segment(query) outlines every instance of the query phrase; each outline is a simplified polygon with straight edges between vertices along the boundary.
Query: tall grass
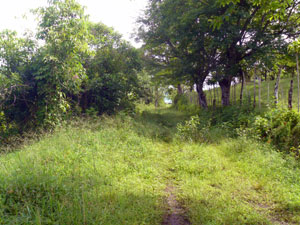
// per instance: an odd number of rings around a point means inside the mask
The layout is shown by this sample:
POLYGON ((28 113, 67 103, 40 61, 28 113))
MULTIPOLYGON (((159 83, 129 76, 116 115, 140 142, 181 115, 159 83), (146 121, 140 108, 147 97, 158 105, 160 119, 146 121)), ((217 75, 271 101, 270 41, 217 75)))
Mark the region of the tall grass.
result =
POLYGON ((162 205, 164 185, 163 178, 164 164, 158 159, 161 154, 160 145, 154 145, 150 139, 140 137, 130 129, 130 122, 107 118, 98 123, 83 122, 57 130, 55 134, 25 148, 18 152, 0 157, 0 224, 32 224, 36 223, 45 224, 158 224, 162 217, 162 205))
POLYGON ((300 172, 299 165, 293 158, 283 159, 281 154, 271 149, 267 146, 240 138, 236 139, 223 140, 219 145, 204 145, 200 146, 197 144, 184 145, 179 148, 177 152, 174 165, 178 186, 180 189, 179 198, 188 210, 188 214, 191 219, 192 224, 285 224, 299 224, 300 220, 300 172))
MULTIPOLYGON (((300 224, 300 176, 299 163, 295 160, 279 153, 267 145, 248 140, 243 137, 232 137, 225 132, 231 128, 222 126, 209 130, 210 142, 184 142, 177 130, 178 123, 182 123, 189 118, 187 114, 170 109, 147 109, 132 117, 122 114, 115 117, 103 117, 99 119, 76 121, 15 152, 0 156, 0 224, 148 224, 161 224, 167 210, 166 199, 168 195, 165 188, 171 184, 175 186, 177 199, 185 207, 189 220, 194 224, 300 224)), ((199 116, 205 120, 204 114, 199 116)))

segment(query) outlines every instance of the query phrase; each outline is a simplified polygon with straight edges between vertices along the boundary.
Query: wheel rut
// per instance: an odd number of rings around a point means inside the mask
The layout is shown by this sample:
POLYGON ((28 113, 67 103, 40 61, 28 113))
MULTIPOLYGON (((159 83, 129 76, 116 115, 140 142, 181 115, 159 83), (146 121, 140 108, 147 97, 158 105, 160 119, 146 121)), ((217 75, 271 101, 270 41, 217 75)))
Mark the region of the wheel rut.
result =
POLYGON ((189 225, 191 224, 186 215, 186 211, 181 204, 177 201, 175 193, 176 189, 174 186, 170 185, 169 184, 165 190, 165 191, 167 195, 167 200, 168 210, 164 217, 164 219, 162 225, 189 225))

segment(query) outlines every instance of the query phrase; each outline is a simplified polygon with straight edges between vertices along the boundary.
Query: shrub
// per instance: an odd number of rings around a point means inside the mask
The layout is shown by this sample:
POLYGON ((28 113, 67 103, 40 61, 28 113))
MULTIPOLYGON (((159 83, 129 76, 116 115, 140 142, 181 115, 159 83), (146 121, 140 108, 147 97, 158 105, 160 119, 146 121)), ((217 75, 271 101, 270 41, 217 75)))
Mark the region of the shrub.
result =
POLYGON ((280 108, 274 108, 267 111, 263 116, 257 116, 252 126, 248 128, 249 134, 252 134, 254 136, 258 136, 262 141, 270 143, 274 145, 281 150, 286 151, 290 153, 293 152, 298 154, 299 150, 300 140, 300 115, 294 111, 286 109, 280 108))
POLYGON ((208 140, 207 134, 209 134, 210 122, 202 122, 203 120, 201 121, 199 116, 198 115, 190 117, 190 120, 184 122, 177 125, 177 132, 176 136, 180 138, 179 139, 187 141, 198 142, 207 142, 208 140))
POLYGON ((1 134, 6 131, 6 119, 4 114, 1 110, 0 113, 0 134, 1 134))

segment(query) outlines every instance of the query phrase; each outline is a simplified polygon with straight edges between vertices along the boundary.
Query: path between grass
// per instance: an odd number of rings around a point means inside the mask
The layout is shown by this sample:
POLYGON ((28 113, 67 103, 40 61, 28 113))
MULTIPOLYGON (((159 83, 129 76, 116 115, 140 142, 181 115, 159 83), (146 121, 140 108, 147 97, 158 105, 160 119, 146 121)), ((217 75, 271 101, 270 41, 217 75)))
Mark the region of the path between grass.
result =
POLYGON ((292 159, 284 157, 269 147, 243 138, 217 140, 209 144, 193 143, 180 141, 176 135, 176 124, 188 119, 188 115, 168 109, 146 111, 134 119, 121 115, 115 118, 104 117, 99 121, 81 121, 59 130, 55 133, 37 142, 12 153, 0 156, 0 224, 152 224, 221 224, 300 224, 300 175, 299 164, 292 159))
POLYGON ((172 184, 170 184, 166 187, 165 191, 167 196, 166 201, 168 210, 164 217, 163 224, 164 225, 186 225, 190 224, 189 220, 186 214, 186 211, 176 198, 177 198, 176 194, 176 190, 172 184))

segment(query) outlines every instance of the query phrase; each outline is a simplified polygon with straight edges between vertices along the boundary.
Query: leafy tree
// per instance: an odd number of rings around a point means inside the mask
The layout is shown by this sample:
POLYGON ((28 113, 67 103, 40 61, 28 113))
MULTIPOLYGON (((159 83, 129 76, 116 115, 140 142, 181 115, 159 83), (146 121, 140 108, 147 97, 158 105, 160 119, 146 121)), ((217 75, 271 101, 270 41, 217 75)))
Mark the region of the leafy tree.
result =
POLYGON ((36 42, 29 36, 23 38, 19 38, 16 32, 6 30, 0 33, 0 107, 0 111, 3 111, 8 122, 14 121, 22 124, 31 117, 31 110, 36 95, 34 92, 33 75, 31 69, 31 65, 36 49, 36 42))
POLYGON ((214 74, 214 79, 218 80, 222 91, 222 101, 223 105, 229 105, 231 83, 234 77, 241 77, 244 62, 255 63, 256 59, 260 58, 276 49, 279 51, 287 45, 288 38, 292 37, 297 34, 299 1, 297 0, 282 0, 268 1, 246 0, 237 1, 225 0, 215 0, 210 2, 189 0, 188 1, 178 0, 173 1, 167 0, 163 1, 153 0, 149 0, 149 6, 144 16, 140 21, 140 27, 139 36, 143 39, 150 50, 155 49, 154 53, 158 59, 175 59, 176 65, 181 65, 178 73, 173 73, 173 76, 186 81, 192 81, 196 83, 199 96, 199 100, 203 99, 201 105, 205 107, 205 97, 201 92, 206 77, 210 74, 214 74))
POLYGON ((205 17, 199 15, 210 11, 210 6, 201 2, 194 0, 185 1, 181 0, 168 0, 164 1, 150 0, 145 16, 139 20, 140 23, 139 36, 146 44, 147 51, 154 55, 153 58, 165 64, 164 74, 177 83, 181 83, 196 84, 200 105, 205 108, 207 107, 206 97, 203 91, 204 81, 209 74, 214 64, 217 54, 217 49, 213 44, 210 37, 211 33, 210 24, 205 17))
POLYGON ((214 14, 207 17, 212 24, 213 28, 219 30, 218 35, 213 40, 219 44, 219 48, 220 56, 217 65, 217 76, 222 92, 222 101, 224 106, 229 104, 230 87, 233 77, 239 76, 239 72, 241 69, 241 62, 244 60, 249 60, 253 57, 257 57, 267 53, 276 49, 280 51, 282 47, 286 47, 287 43, 287 37, 292 37, 297 34, 299 25, 298 20, 298 14, 299 0, 285 0, 265 1, 249 0, 237 1, 219 0, 214 2, 214 6, 216 10, 214 14))
POLYGON ((140 53, 127 42, 121 39, 121 36, 112 29, 100 23, 94 24, 90 23, 90 31, 93 37, 89 45, 93 54, 87 57, 85 64, 88 78, 83 84, 83 89, 81 103, 84 112, 89 107, 95 107, 99 113, 107 112, 111 113, 117 110, 127 108, 132 106, 132 102, 138 98, 140 94, 138 74, 141 69, 140 53))
POLYGON ((87 17, 84 13, 84 8, 74 0, 48 0, 49 6, 40 8, 35 11, 39 18, 39 28, 37 38, 44 41, 44 45, 39 52, 39 62, 40 66, 35 78, 38 82, 39 106, 38 119, 41 123, 45 123, 49 125, 53 125, 59 122, 63 115, 67 111, 69 104, 66 96, 66 92, 79 93, 81 82, 86 76, 81 57, 84 54, 88 53, 88 40, 90 37, 87 17))

